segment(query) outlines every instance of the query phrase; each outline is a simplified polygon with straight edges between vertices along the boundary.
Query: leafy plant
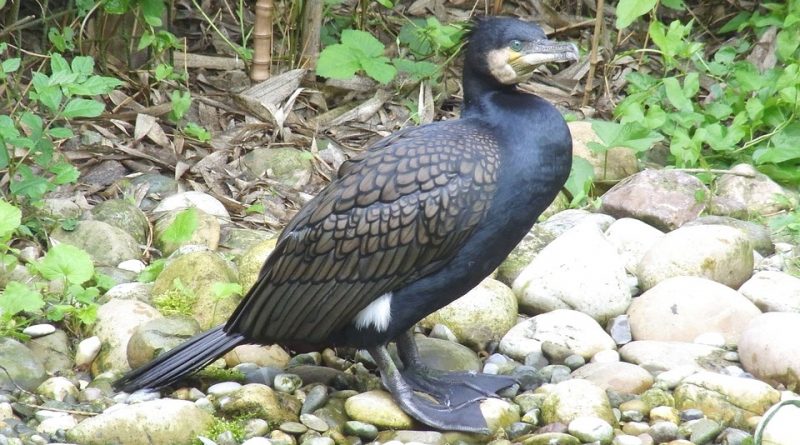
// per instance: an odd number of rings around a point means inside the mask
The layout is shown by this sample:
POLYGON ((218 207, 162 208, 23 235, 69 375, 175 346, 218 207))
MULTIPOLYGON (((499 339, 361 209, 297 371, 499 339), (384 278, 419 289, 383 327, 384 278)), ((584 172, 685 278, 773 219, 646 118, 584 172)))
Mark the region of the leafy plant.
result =
POLYGON ((161 240, 167 243, 180 244, 190 240, 198 226, 199 222, 197 211, 193 206, 178 213, 173 220, 160 236, 161 240))
POLYGON ((367 75, 380 82, 386 84, 392 80, 397 73, 396 68, 390 64, 389 58, 384 55, 385 49, 384 44, 367 32, 358 30, 348 29, 341 33, 341 43, 328 46, 321 52, 317 66, 317 72, 320 76, 337 79, 347 79, 353 77, 356 72, 363 70, 367 75))

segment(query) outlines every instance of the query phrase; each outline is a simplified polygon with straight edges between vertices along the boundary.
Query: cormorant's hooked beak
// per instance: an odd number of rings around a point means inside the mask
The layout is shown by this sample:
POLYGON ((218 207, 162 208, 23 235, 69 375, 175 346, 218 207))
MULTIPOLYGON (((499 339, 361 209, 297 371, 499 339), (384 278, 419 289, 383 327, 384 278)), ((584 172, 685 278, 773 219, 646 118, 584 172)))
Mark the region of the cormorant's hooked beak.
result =
POLYGON ((512 51, 509 55, 508 63, 515 72, 519 80, 524 80, 530 77, 537 66, 547 63, 556 62, 564 62, 578 60, 579 56, 578 49, 576 45, 572 43, 566 43, 547 40, 537 40, 539 41, 525 42, 523 48, 519 51, 512 51))

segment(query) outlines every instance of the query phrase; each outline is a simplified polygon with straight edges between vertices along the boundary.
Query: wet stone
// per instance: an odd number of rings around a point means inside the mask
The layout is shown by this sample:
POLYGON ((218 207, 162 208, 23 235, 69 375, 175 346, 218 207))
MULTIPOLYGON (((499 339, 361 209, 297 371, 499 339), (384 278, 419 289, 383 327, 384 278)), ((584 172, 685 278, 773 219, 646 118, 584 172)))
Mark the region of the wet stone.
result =
POLYGON ((347 434, 356 436, 367 441, 374 440, 378 435, 378 429, 373 425, 364 422, 356 421, 349 421, 344 424, 343 431, 347 434))
POLYGON ((308 392, 302 406, 301 413, 311 413, 317 409, 325 405, 329 397, 327 387, 324 385, 316 385, 310 390, 308 392))
POLYGON ((288 393, 292 393, 302 386, 303 383, 301 378, 294 374, 283 373, 275 376, 273 383, 276 390, 281 392, 288 393))
POLYGON ((284 422, 278 427, 282 431, 291 434, 302 434, 308 431, 308 427, 302 424, 297 422, 284 422))
POLYGON ((312 414, 301 414, 300 419, 301 423, 302 423, 310 429, 316 431, 320 432, 324 432, 329 429, 329 425, 325 421, 318 417, 312 414))
POLYGON ((523 422, 515 422, 510 425, 506 430, 509 438, 515 439, 530 433, 535 429, 535 426, 529 423, 523 422))
POLYGON ((245 423, 244 428, 244 438, 247 439, 266 435, 269 431, 269 424, 266 420, 260 419, 250 419, 245 423))
POLYGON ((698 409, 690 408, 680 412, 680 419, 685 422, 687 421, 701 419, 705 416, 702 411, 698 409))
POLYGON ((678 437, 678 426, 673 423, 665 421, 659 421, 651 425, 648 431, 648 433, 656 443, 668 442, 674 440, 678 437))
POLYGON ((572 370, 576 370, 585 364, 586 361, 581 355, 573 354, 564 359, 564 365, 568 367, 572 370))
POLYGON ((697 445, 704 445, 712 442, 722 430, 722 426, 713 420, 707 419, 700 419, 687 426, 690 434, 689 440, 697 445))

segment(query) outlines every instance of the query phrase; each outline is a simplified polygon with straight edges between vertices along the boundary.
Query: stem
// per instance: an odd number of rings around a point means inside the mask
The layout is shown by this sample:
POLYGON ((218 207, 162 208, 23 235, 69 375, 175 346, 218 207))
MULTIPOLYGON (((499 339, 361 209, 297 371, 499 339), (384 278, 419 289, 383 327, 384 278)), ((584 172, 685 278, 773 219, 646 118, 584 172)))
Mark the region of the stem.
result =
POLYGON ((594 75, 595 75, 597 63, 597 58, 600 36, 604 19, 603 13, 604 5, 604 0, 597 0, 597 8, 595 25, 590 56, 590 67, 585 88, 582 104, 582 108, 588 106, 589 96, 593 88, 594 75))

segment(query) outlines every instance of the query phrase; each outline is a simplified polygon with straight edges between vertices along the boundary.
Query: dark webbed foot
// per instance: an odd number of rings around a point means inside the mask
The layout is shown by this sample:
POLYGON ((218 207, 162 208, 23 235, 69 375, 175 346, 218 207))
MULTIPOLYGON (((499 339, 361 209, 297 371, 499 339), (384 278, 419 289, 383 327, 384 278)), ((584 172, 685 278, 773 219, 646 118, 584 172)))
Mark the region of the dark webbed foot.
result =
MULTIPOLYGON (((457 404, 442 398, 441 402, 434 402, 427 398, 414 392, 415 388, 408 383, 392 360, 385 347, 381 346, 368 350, 380 369, 383 383, 392 394, 395 400, 405 412, 424 424, 440 429, 485 434, 489 434, 489 430, 480 408, 480 401, 483 397, 457 404)), ((423 390, 421 391, 435 395, 439 395, 432 391, 423 390)))

